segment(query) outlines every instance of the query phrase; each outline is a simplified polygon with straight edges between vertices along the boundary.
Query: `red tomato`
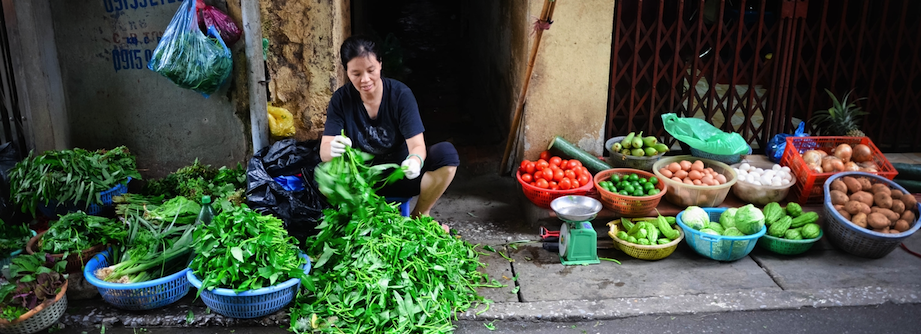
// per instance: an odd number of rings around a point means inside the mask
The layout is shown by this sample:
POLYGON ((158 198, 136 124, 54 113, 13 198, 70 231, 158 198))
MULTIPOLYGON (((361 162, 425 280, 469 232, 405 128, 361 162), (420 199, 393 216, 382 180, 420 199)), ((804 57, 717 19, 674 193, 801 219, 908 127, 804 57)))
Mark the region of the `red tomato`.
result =
POLYGON ((560 163, 560 168, 565 170, 568 169, 568 161, 570 160, 562 159, 560 163))
POLYGON ((541 152, 540 155, 540 159, 547 161, 551 158, 550 152, 545 150, 546 151, 541 152))
POLYGON ((524 173, 526 174, 522 174, 521 177, 522 181, 529 183, 533 181, 533 177, 532 174, 524 173))
POLYGON ((553 180, 558 182, 562 180, 565 176, 565 173, 560 169, 558 169, 554 171, 553 176, 553 180))
POLYGON ((526 172, 526 169, 527 165, 531 162, 528 160, 523 160, 520 165, 520 169, 518 169, 524 173, 526 172))
POLYGON ((576 173, 572 170, 565 170, 564 173, 565 178, 576 179, 576 173))
POLYGON ((580 167, 578 166, 571 169, 569 170, 572 170, 576 176, 581 175, 584 168, 585 167, 580 167))
POLYGON ((534 162, 528 162, 528 163, 526 167, 525 172, 530 174, 534 174, 536 167, 534 162))
POLYGON ((572 184, 569 178, 563 178, 559 183, 558 185, 561 190, 567 190, 571 188, 572 184))
POLYGON ((550 165, 560 166, 562 160, 561 158, 557 156, 553 156, 547 161, 551 164, 550 165))
POLYGON ((541 188, 545 188, 545 189, 549 187, 549 183, 545 180, 543 179, 539 179, 535 182, 537 187, 541 188))
POLYGON ((573 169, 577 167, 580 167, 580 161, 575 159, 571 159, 573 160, 568 160, 567 164, 567 168, 569 169, 573 169))
POLYGON ((574 161, 576 161, 576 165, 580 167, 583 167, 583 163, 582 165, 581 161, 577 160, 574 161))
POLYGON ((539 159, 535 164, 536 169, 538 170, 542 170, 548 167, 549 167, 549 163, 545 160, 543 159, 539 159))
POLYGON ((551 190, 558 190, 559 188, 558 183, 554 181, 550 181, 548 185, 551 190))
POLYGON ((554 171, 550 168, 546 168, 542 170, 544 180, 545 179, 549 181, 554 179, 554 171))
POLYGON ((591 178, 588 176, 584 174, 580 176, 577 179, 580 186, 580 187, 592 182, 591 178))

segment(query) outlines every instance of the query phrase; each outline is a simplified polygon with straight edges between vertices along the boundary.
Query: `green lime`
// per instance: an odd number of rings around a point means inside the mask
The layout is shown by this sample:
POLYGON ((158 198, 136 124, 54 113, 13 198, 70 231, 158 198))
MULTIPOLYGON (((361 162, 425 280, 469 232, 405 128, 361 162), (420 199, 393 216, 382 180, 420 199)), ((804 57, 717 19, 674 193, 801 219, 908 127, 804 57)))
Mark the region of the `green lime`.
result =
POLYGON ((649 191, 648 194, 650 196, 658 194, 661 191, 657 189, 653 189, 649 191))
POLYGON ((641 187, 641 184, 637 181, 633 181, 629 183, 635 187, 641 187))
POLYGON ((627 176, 627 180, 630 181, 637 181, 639 177, 635 174, 631 174, 627 176))
POLYGON ((629 193, 625 190, 620 190, 618 193, 618 194, 626 196, 629 196, 629 193))
POLYGON ((654 176, 653 176, 649 178, 648 182, 655 185, 656 184, 657 184, 659 180, 654 176))
POLYGON ((629 193, 633 193, 636 189, 637 188, 632 185, 629 184, 622 188, 621 189, 629 193))
POLYGON ((644 184, 643 185, 643 189, 646 191, 648 191, 652 189, 655 189, 655 185, 651 183, 646 183, 644 184))
POLYGON ((641 189, 636 189, 633 193, 632 195, 638 197, 645 196, 645 194, 643 190, 641 189))
POLYGON ((648 181, 644 178, 640 178, 636 181, 640 184, 646 184, 648 181))
POLYGON ((613 174, 610 179, 612 181, 610 182, 616 183, 620 182, 621 178, 620 175, 616 174, 613 174))

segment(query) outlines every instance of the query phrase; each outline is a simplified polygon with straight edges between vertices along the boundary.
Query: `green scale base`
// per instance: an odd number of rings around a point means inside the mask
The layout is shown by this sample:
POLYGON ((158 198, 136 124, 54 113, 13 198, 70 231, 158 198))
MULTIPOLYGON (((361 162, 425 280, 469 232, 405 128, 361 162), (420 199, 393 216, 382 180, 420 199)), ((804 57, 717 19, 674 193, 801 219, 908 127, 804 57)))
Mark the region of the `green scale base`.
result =
POLYGON ((559 240, 560 260, 563 265, 577 265, 598 264, 600 261, 597 255, 597 234, 589 222, 565 222, 561 227, 559 240))

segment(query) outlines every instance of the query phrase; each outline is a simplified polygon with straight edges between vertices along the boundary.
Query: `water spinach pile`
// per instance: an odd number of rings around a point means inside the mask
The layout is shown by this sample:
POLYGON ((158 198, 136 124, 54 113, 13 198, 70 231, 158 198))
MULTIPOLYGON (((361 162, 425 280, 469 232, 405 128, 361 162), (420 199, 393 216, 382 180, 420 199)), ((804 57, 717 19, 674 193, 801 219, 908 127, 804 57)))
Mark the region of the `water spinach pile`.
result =
POLYGON ((403 178, 403 171, 395 164, 369 166, 370 155, 348 147, 343 155, 319 166, 315 173, 318 186, 335 208, 325 210, 319 234, 306 240, 306 250, 316 262, 303 290, 291 308, 291 330, 298 333, 311 332, 384 333, 453 332, 451 319, 456 313, 489 301, 477 295, 476 290, 488 277, 476 270, 481 264, 473 245, 445 233, 440 224, 428 217, 412 219, 400 215, 396 205, 375 194, 376 186, 403 178))

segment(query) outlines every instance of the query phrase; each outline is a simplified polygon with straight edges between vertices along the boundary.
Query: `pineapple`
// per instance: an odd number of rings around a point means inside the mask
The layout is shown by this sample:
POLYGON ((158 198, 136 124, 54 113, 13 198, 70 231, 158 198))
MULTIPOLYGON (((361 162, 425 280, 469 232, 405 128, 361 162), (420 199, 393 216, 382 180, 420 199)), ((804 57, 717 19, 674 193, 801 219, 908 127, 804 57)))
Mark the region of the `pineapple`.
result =
POLYGON ((862 137, 866 135, 860 130, 859 123, 863 116, 869 114, 854 103, 867 98, 863 97, 849 102, 850 92, 844 95, 843 99, 839 101, 827 88, 825 90, 833 102, 832 107, 825 110, 816 111, 812 117, 811 121, 818 129, 822 135, 839 136, 862 137))

